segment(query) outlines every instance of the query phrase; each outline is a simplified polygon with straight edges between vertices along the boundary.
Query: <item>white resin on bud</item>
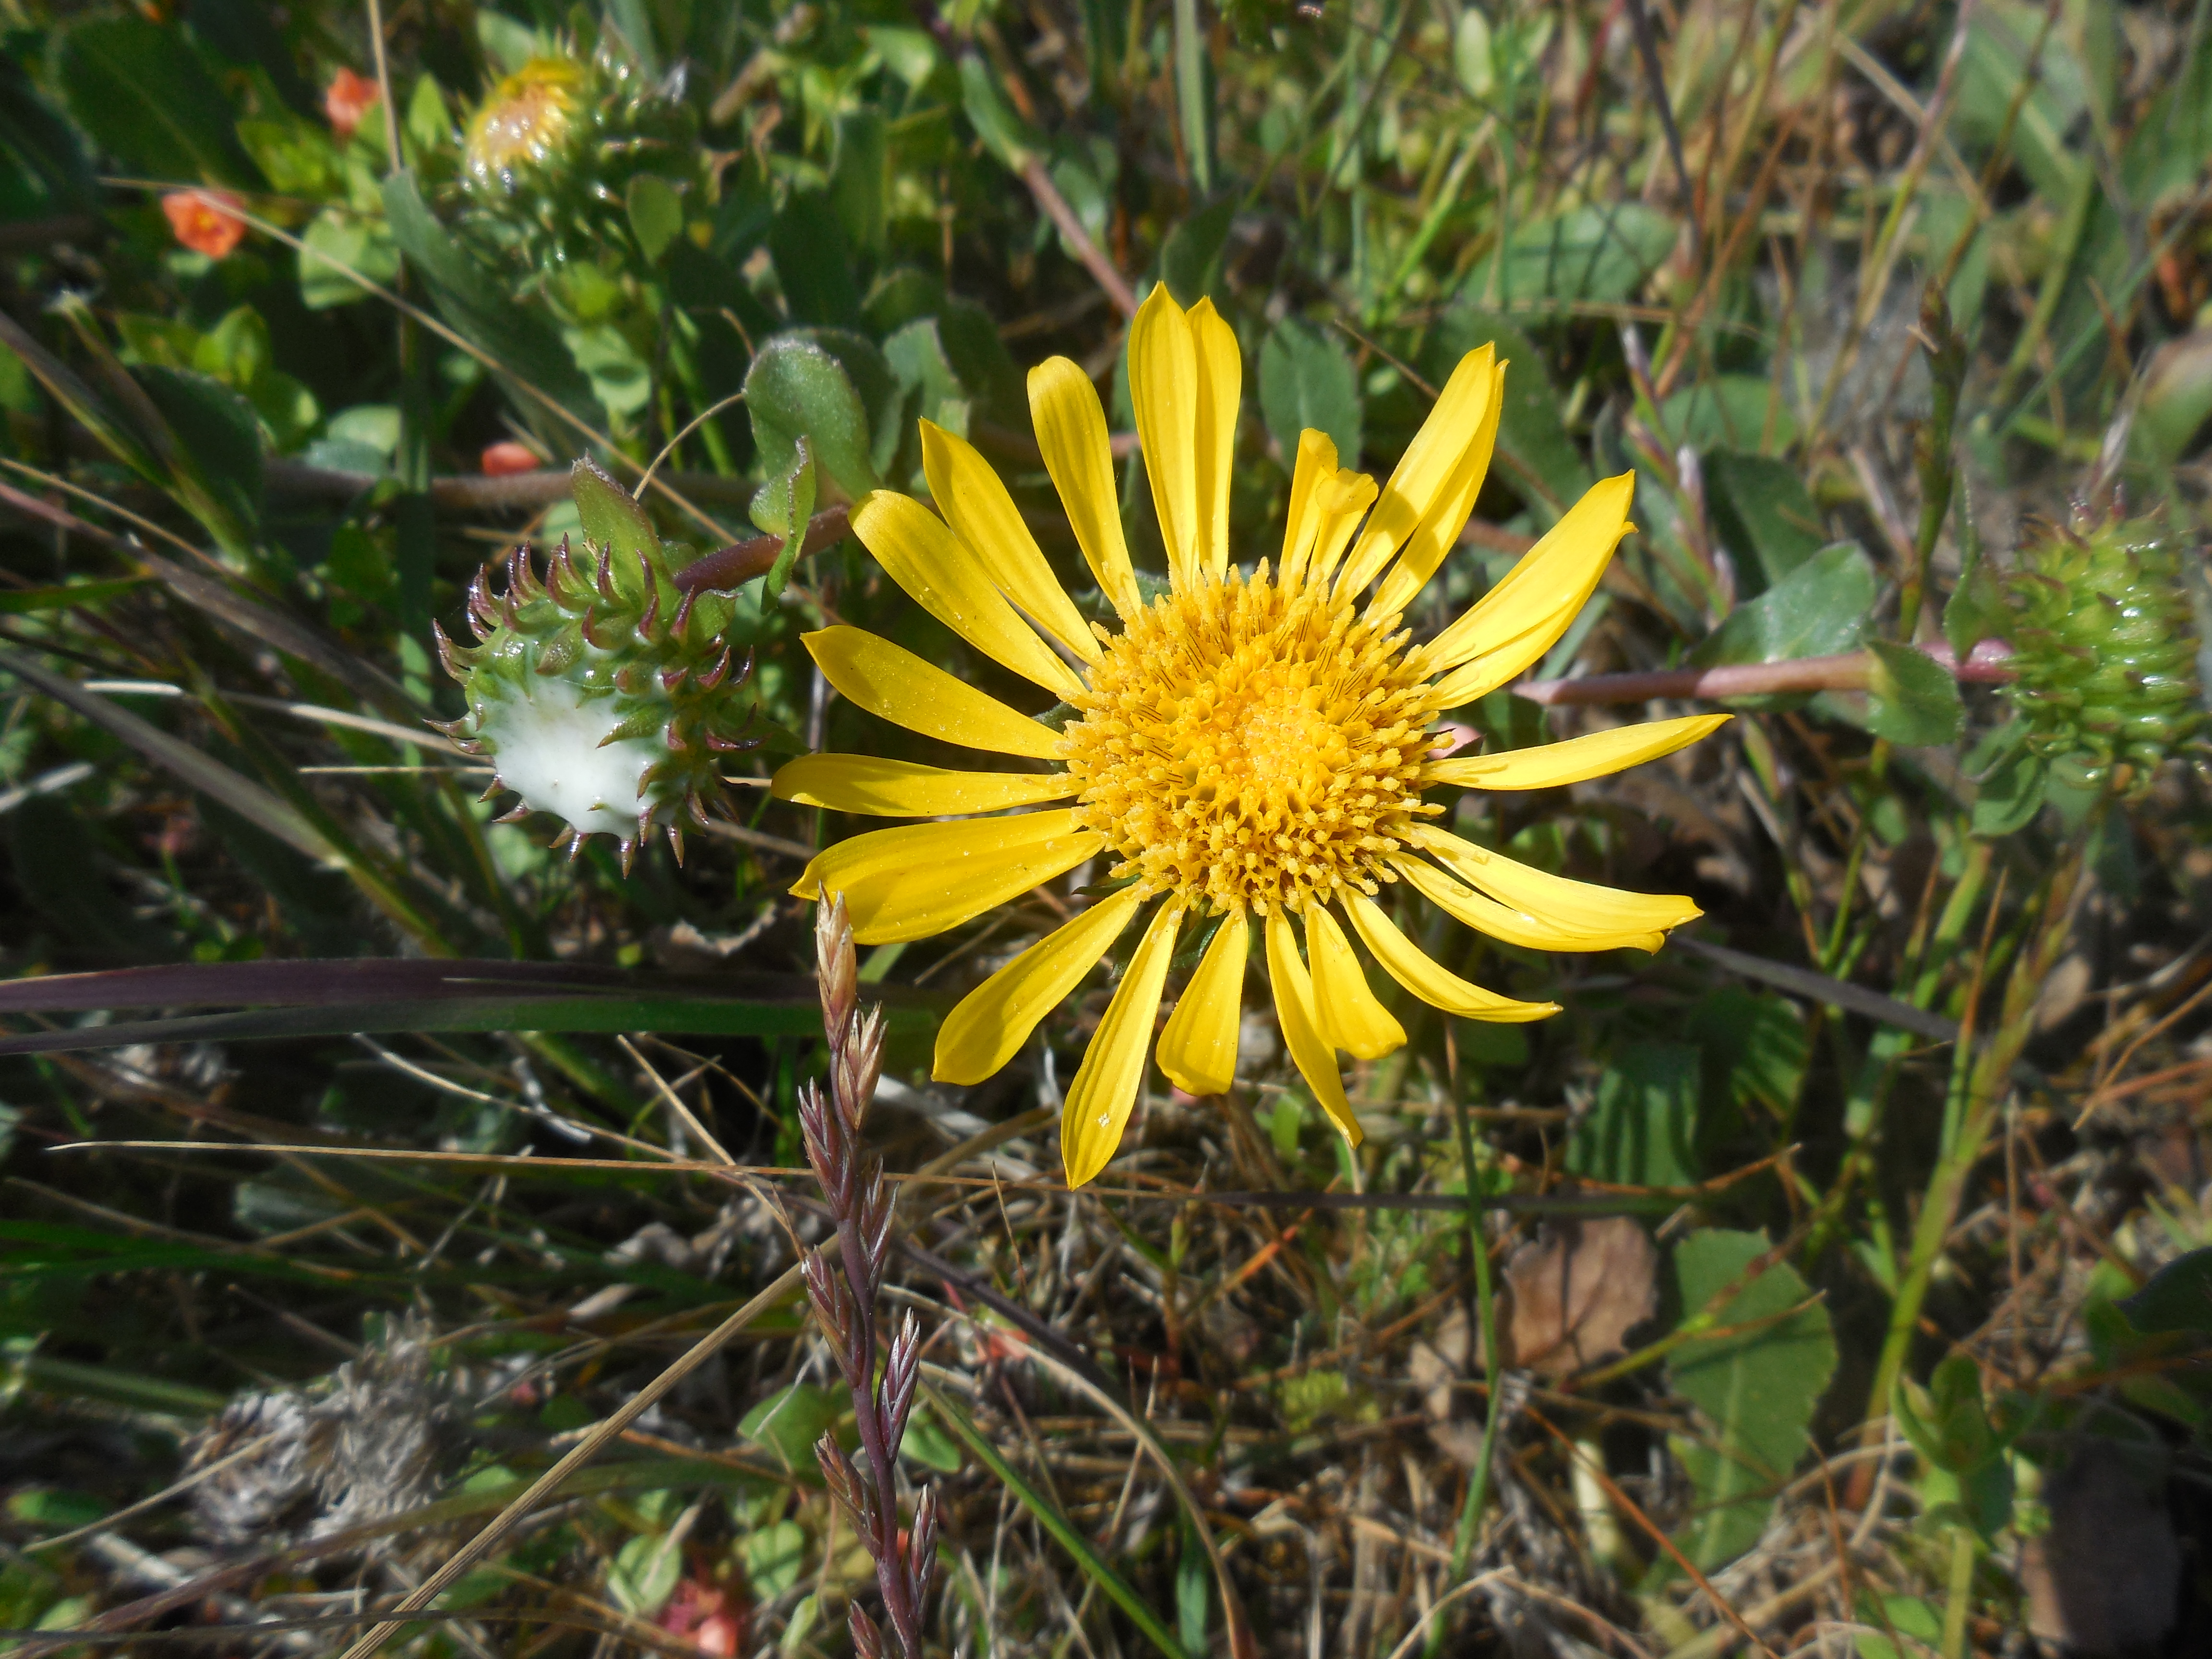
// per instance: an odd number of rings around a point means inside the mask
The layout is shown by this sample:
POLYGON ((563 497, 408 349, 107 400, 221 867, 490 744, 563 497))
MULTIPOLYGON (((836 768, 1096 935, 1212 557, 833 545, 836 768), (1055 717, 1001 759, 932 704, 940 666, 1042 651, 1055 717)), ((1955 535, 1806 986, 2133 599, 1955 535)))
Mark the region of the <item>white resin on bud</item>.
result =
POLYGON ((580 833, 605 833, 624 841, 636 837, 644 771, 667 751, 659 736, 640 737, 600 745, 623 719, 624 700, 611 695, 587 699, 566 679, 532 675, 525 687, 492 681, 479 706, 478 736, 486 742, 501 785, 520 794, 528 807, 561 816, 580 833))

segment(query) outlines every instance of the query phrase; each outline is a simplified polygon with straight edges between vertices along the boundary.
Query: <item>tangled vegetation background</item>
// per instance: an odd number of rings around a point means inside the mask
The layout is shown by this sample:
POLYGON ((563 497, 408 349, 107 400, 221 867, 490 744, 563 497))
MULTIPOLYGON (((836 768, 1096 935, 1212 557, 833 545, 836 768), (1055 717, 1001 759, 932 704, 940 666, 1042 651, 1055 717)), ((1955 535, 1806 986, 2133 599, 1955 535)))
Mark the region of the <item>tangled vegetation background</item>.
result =
MULTIPOLYGON (((799 3, 9 4, 0 10, 0 1651, 516 1653, 1200 1655, 2201 1653, 2212 1638, 2211 1343, 2212 827, 2197 746, 2212 385, 2212 10, 2201 0, 1497 0, 799 3), (1228 319, 1246 364, 1229 520, 1240 562, 1274 551, 1302 428, 1384 477, 1462 353, 1491 340, 1511 363, 1490 482, 1413 629, 1456 616, 1598 477, 1633 471, 1637 533, 1534 678, 1451 716, 1471 754, 1712 709, 1740 717, 1678 757, 1570 788, 1462 798, 1452 829, 1542 869, 1701 905, 1664 951, 1560 957, 1431 931, 1455 972, 1564 1012, 1528 1026, 1449 1021, 1398 998, 1408 1045, 1346 1073, 1364 1144, 1350 1153, 1301 1083, 1255 983, 1231 1093, 1195 1103, 1149 1076, 1117 1162, 1080 1195, 1060 1185, 1057 1109, 1135 936, 985 1085, 933 1085, 930 1043, 959 994, 1073 913, 1084 872, 935 940, 864 949, 823 1024, 812 909, 787 891, 815 850, 866 825, 769 796, 777 763, 827 749, 945 762, 835 696, 797 636, 849 621, 1000 694, 1006 678, 911 604, 843 532, 845 506, 878 485, 924 495, 920 418, 977 446, 1078 597, 1083 568, 1030 435, 1023 371, 1054 354, 1080 363, 1127 435, 1126 323, 1153 282, 1228 319), (587 535, 696 587, 738 652, 721 674, 635 592, 605 613, 694 734, 631 868, 611 835, 555 852, 552 817, 494 821, 489 766, 432 728, 465 713, 433 629, 461 641, 486 562, 587 535), (645 531, 570 480, 580 456, 641 495, 645 531), (877 1397, 860 1358, 914 1316, 877 1397)), ((1164 568, 1140 465, 1120 442, 1121 502, 1139 569, 1164 568)))

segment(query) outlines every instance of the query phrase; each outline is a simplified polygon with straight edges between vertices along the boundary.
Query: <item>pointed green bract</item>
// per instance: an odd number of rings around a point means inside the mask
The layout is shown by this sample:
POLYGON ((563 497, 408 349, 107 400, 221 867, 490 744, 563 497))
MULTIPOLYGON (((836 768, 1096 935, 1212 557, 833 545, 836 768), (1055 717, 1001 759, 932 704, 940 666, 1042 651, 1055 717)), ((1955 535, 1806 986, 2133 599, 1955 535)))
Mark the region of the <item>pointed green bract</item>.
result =
POLYGON ((449 729, 465 749, 493 761, 495 787, 522 797, 510 817, 540 810, 560 816, 572 854, 593 833, 617 840, 626 869, 640 840, 659 826, 682 855, 681 818, 703 827, 723 788, 719 769, 730 755, 757 746, 746 732, 751 704, 737 694, 750 672, 750 658, 726 637, 735 608, 726 594, 683 592, 673 582, 670 556, 641 507, 591 461, 576 462, 572 487, 585 533, 580 543, 564 537, 541 575, 527 546, 508 556, 504 591, 494 593, 487 568, 471 586, 468 607, 477 644, 458 645, 439 630, 441 654, 467 696, 469 715, 449 729))

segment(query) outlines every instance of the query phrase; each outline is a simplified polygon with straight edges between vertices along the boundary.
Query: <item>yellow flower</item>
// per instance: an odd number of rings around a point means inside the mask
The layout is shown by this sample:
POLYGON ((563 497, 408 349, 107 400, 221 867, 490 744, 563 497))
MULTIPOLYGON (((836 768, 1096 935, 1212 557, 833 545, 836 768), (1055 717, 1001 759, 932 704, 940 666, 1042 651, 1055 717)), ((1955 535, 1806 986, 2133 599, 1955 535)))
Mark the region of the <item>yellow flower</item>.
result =
POLYGON ((1415 647, 1399 619, 1457 540, 1484 479, 1497 431, 1504 368, 1487 346, 1464 357, 1386 485, 1342 468, 1326 435, 1302 434, 1280 562, 1246 575, 1230 565, 1227 499, 1242 369, 1234 332, 1206 301, 1186 313, 1157 286, 1132 325, 1128 368, 1140 443, 1171 570, 1170 592, 1145 604, 1123 540, 1104 416, 1090 379, 1064 357, 1033 369, 1028 385, 1037 439, 1085 562, 1121 622, 1119 634, 1087 623, 1057 582, 1000 480, 965 441, 923 422, 924 471, 943 520, 908 497, 877 491, 853 508, 853 532, 912 599, 982 653, 1066 704, 1076 715, 1057 732, 879 637, 842 625, 805 636, 813 660, 846 699, 899 726, 951 744, 1054 765, 1050 770, 971 774, 853 754, 793 761, 774 781, 780 798, 850 813, 951 819, 860 835, 816 856, 793 892, 842 891, 860 942, 909 940, 943 933, 1103 854, 1122 886, 1016 957, 957 1005, 939 1030, 933 1075, 972 1085, 998 1071, 1152 901, 1158 901, 1066 1098, 1060 1139, 1070 1185, 1088 1182, 1114 1155, 1140 1084, 1175 945, 1186 923, 1219 923, 1158 1041, 1162 1072, 1191 1095, 1222 1093, 1234 1079, 1243 979, 1255 924, 1291 1057, 1340 1132, 1358 1142, 1334 1051, 1371 1060, 1402 1044, 1404 1030, 1371 990, 1343 921, 1391 978, 1446 1013, 1496 1022, 1540 1019, 1558 1005, 1513 1001, 1461 980, 1422 953, 1374 899, 1401 878, 1457 920, 1518 946, 1560 951, 1651 948, 1699 911, 1688 899, 1626 893, 1541 872, 1440 830, 1428 787, 1528 790, 1599 777, 1694 742, 1727 716, 1667 720, 1491 757, 1433 759, 1432 718, 1504 685, 1559 639, 1627 531, 1632 474, 1601 482, 1482 599, 1434 639, 1415 647))

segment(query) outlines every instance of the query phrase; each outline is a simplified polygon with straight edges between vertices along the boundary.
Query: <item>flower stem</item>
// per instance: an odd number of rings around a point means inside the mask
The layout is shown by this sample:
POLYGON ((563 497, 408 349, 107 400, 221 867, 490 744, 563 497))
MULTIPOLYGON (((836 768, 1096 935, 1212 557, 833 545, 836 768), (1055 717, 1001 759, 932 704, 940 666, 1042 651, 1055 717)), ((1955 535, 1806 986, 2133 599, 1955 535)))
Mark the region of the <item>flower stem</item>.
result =
MULTIPOLYGON (((1708 699, 1868 689, 1875 662, 1871 653, 1854 653, 1768 663, 1728 665, 1522 683, 1511 688, 1516 696, 1545 705, 1579 705, 1638 702, 1657 699, 1708 699)), ((1917 647, 1963 683, 1995 682, 2010 678, 2010 647, 2002 641, 1984 640, 1961 664, 1946 644, 1930 641, 1917 647)))

